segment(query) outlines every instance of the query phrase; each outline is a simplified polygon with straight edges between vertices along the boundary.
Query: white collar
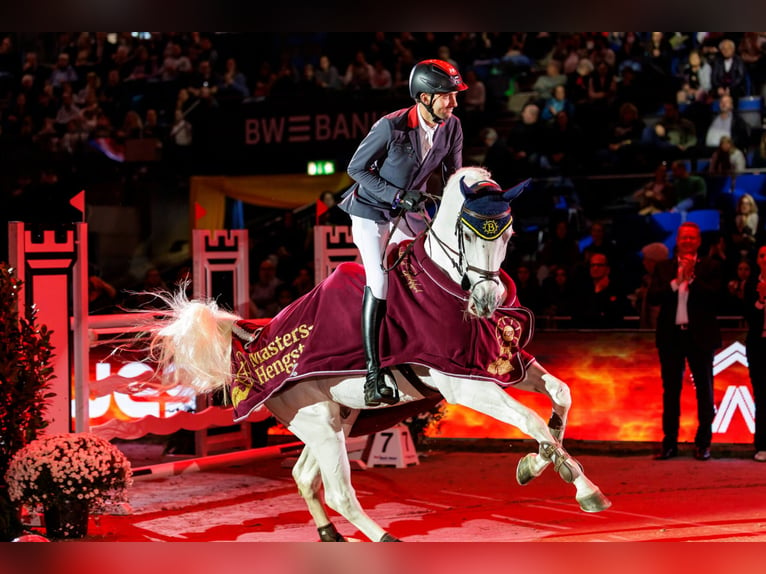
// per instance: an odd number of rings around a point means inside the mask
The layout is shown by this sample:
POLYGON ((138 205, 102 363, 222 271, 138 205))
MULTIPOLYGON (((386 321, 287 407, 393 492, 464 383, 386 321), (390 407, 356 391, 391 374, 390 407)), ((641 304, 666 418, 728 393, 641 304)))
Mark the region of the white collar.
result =
POLYGON ((439 124, 435 124, 433 127, 428 125, 420 112, 419 106, 418 105, 417 114, 420 128, 423 130, 427 138, 432 142, 434 134, 439 124))

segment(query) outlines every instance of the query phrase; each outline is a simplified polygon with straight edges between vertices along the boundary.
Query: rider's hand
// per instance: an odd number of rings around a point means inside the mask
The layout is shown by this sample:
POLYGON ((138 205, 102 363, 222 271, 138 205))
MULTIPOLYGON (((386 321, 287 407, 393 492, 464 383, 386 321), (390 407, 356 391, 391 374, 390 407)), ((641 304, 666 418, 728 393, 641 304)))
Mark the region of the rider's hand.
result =
POLYGON ((399 208, 409 212, 416 211, 420 208, 420 204, 425 200, 425 196, 420 191, 414 190, 406 190, 401 195, 397 204, 397 208, 399 208))

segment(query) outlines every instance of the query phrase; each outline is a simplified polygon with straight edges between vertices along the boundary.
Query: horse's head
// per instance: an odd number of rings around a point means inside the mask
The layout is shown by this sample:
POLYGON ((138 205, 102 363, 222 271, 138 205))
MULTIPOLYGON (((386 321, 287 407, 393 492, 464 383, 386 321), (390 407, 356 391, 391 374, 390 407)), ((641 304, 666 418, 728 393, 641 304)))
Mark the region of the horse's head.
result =
POLYGON ((530 180, 525 181, 508 190, 504 190, 491 178, 491 174, 483 168, 469 167, 457 171, 448 182, 433 227, 443 248, 443 254, 449 259, 452 269, 445 267, 464 290, 469 291, 467 312, 476 317, 490 317, 505 298, 506 288, 499 278, 501 265, 505 258, 507 246, 513 232, 510 202, 526 188, 530 180))

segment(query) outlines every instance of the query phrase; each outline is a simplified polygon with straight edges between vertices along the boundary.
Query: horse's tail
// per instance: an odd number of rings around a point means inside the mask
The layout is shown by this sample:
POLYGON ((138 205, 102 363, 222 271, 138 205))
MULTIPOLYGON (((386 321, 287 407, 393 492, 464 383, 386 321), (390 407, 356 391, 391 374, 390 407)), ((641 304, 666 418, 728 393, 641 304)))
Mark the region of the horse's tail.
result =
POLYGON ((231 378, 231 354, 232 324, 241 318, 220 309, 214 301, 189 300, 182 288, 177 294, 161 296, 170 309, 168 314, 151 328, 150 356, 158 365, 157 372, 172 377, 174 384, 181 383, 191 385, 198 393, 208 393, 226 388, 231 378))

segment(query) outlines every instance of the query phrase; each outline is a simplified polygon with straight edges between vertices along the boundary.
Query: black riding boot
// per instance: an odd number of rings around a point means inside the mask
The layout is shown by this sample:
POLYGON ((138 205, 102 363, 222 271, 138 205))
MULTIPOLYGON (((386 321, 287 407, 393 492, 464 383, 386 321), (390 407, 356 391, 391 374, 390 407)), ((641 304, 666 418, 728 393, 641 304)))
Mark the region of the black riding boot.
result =
POLYGON ((390 371, 386 368, 380 369, 379 348, 380 328, 386 313, 386 300, 376 299, 369 287, 365 287, 362 314, 362 333, 367 369, 366 381, 364 388, 365 402, 367 406, 376 406, 382 403, 391 405, 399 402, 399 395, 394 378, 390 371), (388 377, 389 384, 385 383, 388 377))

